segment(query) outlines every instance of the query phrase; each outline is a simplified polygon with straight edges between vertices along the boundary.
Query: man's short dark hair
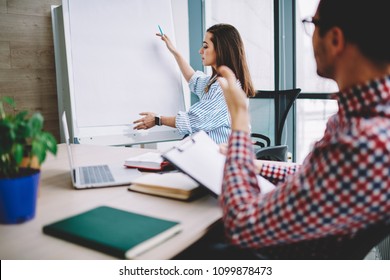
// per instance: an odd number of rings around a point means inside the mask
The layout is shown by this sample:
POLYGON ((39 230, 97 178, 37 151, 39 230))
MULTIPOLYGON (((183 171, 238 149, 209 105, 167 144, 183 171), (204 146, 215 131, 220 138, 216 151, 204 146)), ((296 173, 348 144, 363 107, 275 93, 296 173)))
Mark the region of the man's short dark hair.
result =
POLYGON ((377 63, 390 63, 390 42, 389 38, 390 30, 390 0, 321 0, 318 7, 319 27, 320 36, 322 36, 332 27, 337 26, 342 30, 347 41, 355 44, 366 57, 377 63))

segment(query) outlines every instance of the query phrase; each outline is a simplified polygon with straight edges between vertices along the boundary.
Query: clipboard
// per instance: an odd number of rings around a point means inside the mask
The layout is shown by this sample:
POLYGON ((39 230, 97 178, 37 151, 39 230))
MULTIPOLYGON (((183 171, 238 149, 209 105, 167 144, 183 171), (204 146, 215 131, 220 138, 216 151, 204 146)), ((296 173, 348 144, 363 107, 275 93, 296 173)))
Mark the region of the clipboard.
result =
POLYGON ((219 151, 219 147, 204 131, 200 131, 182 140, 178 145, 176 145, 161 155, 162 157, 173 165, 179 170, 186 174, 194 180, 201 186, 206 188, 209 193, 214 197, 218 197, 221 193, 224 166, 226 159, 225 155, 221 154, 219 151))
MULTIPOLYGON (((168 161, 179 170, 186 174, 206 189, 209 193, 215 197, 217 197, 221 194, 224 169, 226 158, 226 156, 220 153, 218 145, 203 131, 200 131, 182 140, 177 146, 175 146, 161 155, 162 157, 168 161)), ((265 194, 274 190, 276 186, 262 176, 258 175, 256 177, 261 194, 265 194)))

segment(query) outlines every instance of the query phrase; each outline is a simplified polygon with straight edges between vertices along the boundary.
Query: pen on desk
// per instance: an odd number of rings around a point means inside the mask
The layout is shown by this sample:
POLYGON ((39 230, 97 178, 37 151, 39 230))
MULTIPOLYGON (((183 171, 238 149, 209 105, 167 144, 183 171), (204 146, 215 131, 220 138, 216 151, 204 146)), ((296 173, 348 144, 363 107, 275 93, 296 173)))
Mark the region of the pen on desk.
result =
POLYGON ((161 36, 164 36, 164 34, 159 24, 158 26, 161 36))

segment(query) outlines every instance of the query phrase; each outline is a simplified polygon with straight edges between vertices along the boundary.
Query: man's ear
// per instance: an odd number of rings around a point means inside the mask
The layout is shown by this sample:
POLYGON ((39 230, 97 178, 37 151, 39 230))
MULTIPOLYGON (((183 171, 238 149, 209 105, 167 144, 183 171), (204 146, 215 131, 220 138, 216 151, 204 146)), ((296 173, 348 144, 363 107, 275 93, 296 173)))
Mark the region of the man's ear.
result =
POLYGON ((333 27, 328 31, 327 36, 329 36, 329 43, 332 50, 333 54, 337 54, 336 55, 340 53, 344 50, 345 46, 345 39, 343 31, 338 27, 333 27))

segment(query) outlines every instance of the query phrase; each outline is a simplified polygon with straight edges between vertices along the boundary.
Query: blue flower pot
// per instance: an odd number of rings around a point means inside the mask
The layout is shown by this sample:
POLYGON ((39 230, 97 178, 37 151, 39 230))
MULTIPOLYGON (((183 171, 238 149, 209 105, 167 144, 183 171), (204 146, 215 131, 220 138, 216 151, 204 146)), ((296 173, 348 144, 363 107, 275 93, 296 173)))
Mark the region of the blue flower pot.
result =
POLYGON ((35 215, 36 204, 40 174, 40 170, 30 169, 21 169, 23 176, 16 178, 0 178, 0 224, 18 224, 32 219, 35 215))

